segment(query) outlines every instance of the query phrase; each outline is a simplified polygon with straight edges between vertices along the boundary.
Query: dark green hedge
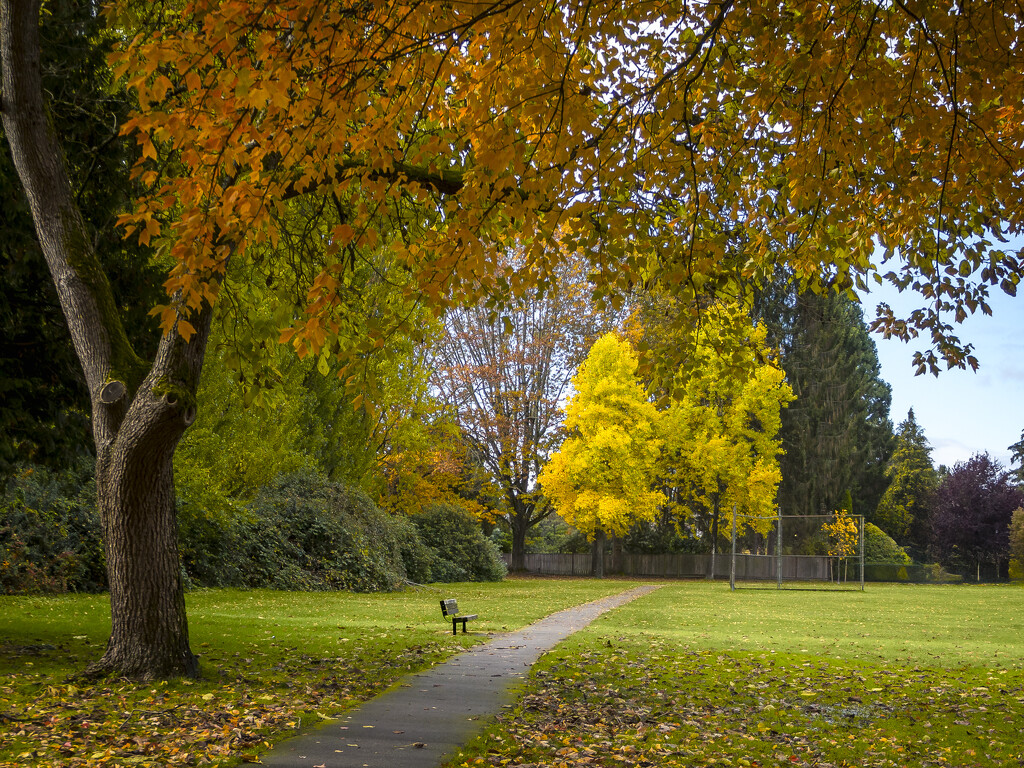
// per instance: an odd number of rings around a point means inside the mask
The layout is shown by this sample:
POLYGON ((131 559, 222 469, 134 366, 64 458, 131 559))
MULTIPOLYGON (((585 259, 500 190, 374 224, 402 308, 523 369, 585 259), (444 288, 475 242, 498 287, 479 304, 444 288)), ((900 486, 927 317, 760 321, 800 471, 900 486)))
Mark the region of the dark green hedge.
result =
POLYGON ((428 506, 422 513, 412 517, 421 539, 432 555, 429 561, 430 581, 441 582, 470 581, 499 581, 506 575, 506 568, 498 547, 484 535, 477 521, 463 509, 452 504, 435 504, 428 506))
POLYGON ((102 543, 100 522, 95 503, 95 489, 91 460, 84 459, 66 470, 56 471, 41 467, 18 467, 13 475, 7 477, 0 500, 0 593, 98 592, 106 588, 105 560, 102 543))
POLYGON ((226 584, 234 586, 305 590, 343 589, 362 592, 395 590, 403 584, 406 574, 401 555, 402 526, 395 519, 381 512, 366 495, 312 473, 300 473, 282 477, 261 491, 230 531, 224 550, 222 572, 226 584))
MULTIPOLYGON (((179 499, 179 544, 186 583, 192 586, 265 587, 294 590, 384 591, 400 588, 407 580, 417 582, 501 579, 505 568, 495 546, 484 537, 476 520, 456 506, 432 507, 414 519, 382 513, 367 495, 309 471, 285 475, 261 490, 251 503, 214 514, 190 499, 179 499)), ((91 464, 85 462, 69 471, 55 472, 42 468, 23 468, 8 478, 0 499, 0 593, 100 591, 106 588, 104 560, 91 464)))

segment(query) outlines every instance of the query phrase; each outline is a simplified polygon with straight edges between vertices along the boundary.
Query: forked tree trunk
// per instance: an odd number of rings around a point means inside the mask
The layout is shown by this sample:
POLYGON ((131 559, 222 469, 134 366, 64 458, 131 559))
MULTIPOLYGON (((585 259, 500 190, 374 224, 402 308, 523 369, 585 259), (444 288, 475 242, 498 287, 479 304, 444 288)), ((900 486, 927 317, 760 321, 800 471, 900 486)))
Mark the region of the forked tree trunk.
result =
POLYGON ((38 27, 41 0, 0 0, 0 57, 3 101, 0 112, 13 159, 31 208, 36 230, 91 394, 93 435, 97 453, 96 479, 111 597, 112 633, 104 657, 90 668, 93 673, 114 673, 142 680, 197 673, 196 657, 190 652, 178 553, 172 470, 172 454, 185 429, 196 418, 195 397, 213 309, 207 306, 188 319, 197 331, 187 343, 174 329, 163 336, 152 366, 139 358, 129 344, 110 285, 95 252, 73 194, 65 160, 42 97, 38 27))
POLYGON ((173 451, 184 429, 174 404, 141 392, 121 428, 119 437, 128 436, 143 423, 149 422, 147 439, 138 442, 117 440, 114 448, 102 451, 97 460, 97 491, 103 529, 110 592, 112 633, 103 657, 88 669, 93 674, 117 673, 140 680, 198 674, 198 660, 190 650, 179 555, 172 465, 173 451))
POLYGON ((519 572, 525 571, 526 538, 531 528, 549 515, 545 509, 538 510, 537 505, 532 501, 523 500, 527 494, 524 480, 512 488, 506 490, 506 497, 510 503, 511 513, 508 518, 512 539, 512 544, 510 558, 510 571, 519 572))

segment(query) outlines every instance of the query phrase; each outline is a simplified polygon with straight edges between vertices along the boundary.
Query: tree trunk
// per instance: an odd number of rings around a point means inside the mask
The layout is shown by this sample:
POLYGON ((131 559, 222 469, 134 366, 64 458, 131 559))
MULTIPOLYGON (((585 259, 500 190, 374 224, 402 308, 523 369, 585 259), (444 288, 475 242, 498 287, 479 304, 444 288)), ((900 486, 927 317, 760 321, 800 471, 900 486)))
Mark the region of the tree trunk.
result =
POLYGON ((198 659, 190 650, 178 545, 172 458, 184 427, 175 405, 164 398, 153 398, 145 388, 138 396, 112 447, 101 452, 97 460, 97 493, 102 522, 110 592, 112 633, 103 657, 87 670, 93 674, 117 673, 137 680, 198 675, 198 659))
POLYGON ((602 529, 596 529, 592 548, 592 573, 595 578, 604 579, 604 556, 605 534, 602 529))
POLYGON ((103 658, 89 668, 92 673, 115 673, 137 679, 156 679, 197 673, 196 657, 190 651, 177 545, 172 466, 173 451, 187 426, 196 418, 195 397, 212 315, 208 304, 188 318, 196 332, 187 343, 174 328, 162 337, 156 358, 151 367, 137 356, 128 341, 111 287, 75 200, 63 153, 43 101, 38 26, 41 0, 0 0, 0 57, 3 79, 2 118, 11 153, 31 209, 36 230, 91 394, 93 436, 97 451, 97 498, 103 526, 111 600, 112 634, 103 658))
POLYGON ((517 514, 513 514, 511 522, 512 544, 510 562, 510 570, 513 572, 521 572, 526 570, 525 561, 525 542, 529 526, 529 517, 517 514))
POLYGON ((623 542, 621 536, 612 535, 612 573, 618 575, 623 574, 623 542))

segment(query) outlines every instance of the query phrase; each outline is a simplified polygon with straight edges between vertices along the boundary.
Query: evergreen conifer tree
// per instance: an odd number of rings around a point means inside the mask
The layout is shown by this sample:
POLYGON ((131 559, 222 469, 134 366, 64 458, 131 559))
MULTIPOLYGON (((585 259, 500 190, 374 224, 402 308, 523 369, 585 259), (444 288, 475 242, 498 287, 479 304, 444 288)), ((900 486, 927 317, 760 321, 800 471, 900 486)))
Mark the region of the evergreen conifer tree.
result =
POLYGON ((1011 469, 1011 473, 1018 484, 1024 485, 1024 430, 1022 430, 1021 439, 1017 442, 1008 447, 1011 452, 1011 464, 1017 464, 1016 468, 1011 469))
POLYGON ((929 508, 933 495, 938 486, 939 478, 930 458, 931 449, 922 429, 917 423, 911 408, 906 419, 900 424, 896 439, 896 445, 886 470, 890 483, 877 508, 872 521, 918 558, 924 555, 928 546, 930 529, 929 508))
POLYGON ((756 318, 768 327, 768 342, 779 349, 782 366, 796 399, 782 413, 781 437, 784 453, 780 460, 782 475, 778 502, 784 514, 820 515, 844 507, 847 490, 852 495, 852 514, 865 514, 874 511, 888 483, 884 472, 894 444, 889 414, 891 387, 880 378, 880 368, 875 345, 868 332, 860 307, 844 294, 800 293, 785 275, 759 293, 756 303, 756 318))

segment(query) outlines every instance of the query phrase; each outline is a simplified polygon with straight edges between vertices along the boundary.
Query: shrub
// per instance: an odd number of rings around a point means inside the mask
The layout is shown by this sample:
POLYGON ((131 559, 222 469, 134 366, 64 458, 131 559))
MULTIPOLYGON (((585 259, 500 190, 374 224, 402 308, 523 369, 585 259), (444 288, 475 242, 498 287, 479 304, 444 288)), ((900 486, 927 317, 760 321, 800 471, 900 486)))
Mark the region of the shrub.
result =
POLYGON ((220 571, 229 583, 236 586, 307 590, 345 589, 362 592, 391 590, 401 587, 406 577, 402 554, 409 528, 378 509, 364 493, 327 480, 319 474, 303 471, 283 476, 260 492, 231 531, 230 541, 225 548, 226 562, 220 571))
MULTIPOLYGON (((317 473, 304 471, 285 475, 261 490, 251 503, 226 502, 218 493, 205 493, 201 483, 185 487, 178 499, 179 546, 186 585, 268 587, 280 589, 378 591, 400 588, 408 577, 415 581, 500 579, 505 570, 496 551, 471 520, 458 519, 449 513, 428 516, 436 530, 443 520, 455 534, 443 537, 447 545, 431 549, 420 539, 420 528, 407 518, 384 513, 362 492, 325 479, 317 473)), ((41 467, 26 468, 9 478, 0 499, 0 593, 98 591, 106 589, 105 566, 91 461, 58 473, 41 467)))
POLYGON ((430 565, 430 580, 437 582, 468 581, 494 581, 502 579, 506 573, 506 568, 497 545, 485 536, 475 518, 461 508, 453 504, 434 504, 426 507, 423 512, 412 518, 423 542, 434 553, 430 565))
POLYGON ((68 469, 57 471, 38 466, 24 467, 8 479, 0 503, 0 590, 8 594, 18 592, 52 593, 69 591, 98 592, 106 588, 105 558, 102 545, 101 526, 97 509, 93 466, 91 459, 84 457, 68 469))
POLYGON ((432 581, 432 566, 437 559, 436 553, 425 545, 420 536, 419 529, 408 517, 395 515, 390 518, 396 535, 398 536, 400 556, 408 579, 416 583, 426 583, 432 581))
POLYGON ((224 497, 216 483, 194 482, 199 478, 209 475, 200 468, 192 468, 188 475, 193 482, 182 483, 176 478, 178 531, 180 557, 187 585, 226 586, 238 583, 238 575, 229 557, 229 548, 233 543, 239 518, 245 514, 242 505, 224 497))
POLYGON ((937 563, 925 565, 926 581, 933 583, 957 583, 962 581, 963 577, 960 575, 948 573, 941 564, 937 563))
POLYGON ((871 523, 866 523, 864 531, 865 562, 875 564, 896 564, 903 565, 910 564, 912 560, 905 550, 901 547, 889 536, 877 526, 871 523))
MULTIPOLYGON (((577 531, 570 536, 558 546, 557 552, 563 554, 583 554, 591 552, 593 548, 593 544, 588 540, 586 535, 577 531)), ((627 551, 634 551, 627 546, 627 551)), ((644 550, 637 550, 642 552, 644 550)))
MULTIPOLYGON (((667 515, 663 515, 655 522, 639 521, 633 525, 623 542, 625 551, 632 553, 649 554, 692 552, 699 549, 710 551, 706 543, 682 532, 682 523, 673 519, 667 515)), ((591 544, 584 535, 577 532, 566 540, 557 551, 564 553, 579 553, 591 551, 591 544)))

